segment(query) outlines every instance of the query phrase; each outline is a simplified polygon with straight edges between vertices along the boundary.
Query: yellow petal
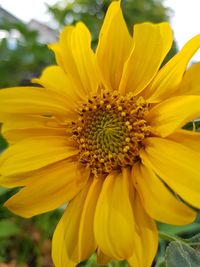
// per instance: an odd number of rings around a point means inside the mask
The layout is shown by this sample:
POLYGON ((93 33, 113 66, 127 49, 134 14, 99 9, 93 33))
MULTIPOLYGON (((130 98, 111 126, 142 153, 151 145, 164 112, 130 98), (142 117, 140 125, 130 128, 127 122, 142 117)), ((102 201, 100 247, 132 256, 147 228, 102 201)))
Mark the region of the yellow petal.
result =
POLYGON ((54 94, 47 93, 46 91, 41 88, 31 87, 18 87, 5 89, 0 90, 0 121, 3 122, 9 116, 13 114, 18 114, 41 115, 56 115, 69 116, 69 110, 67 106, 66 100, 59 98, 54 94))
POLYGON ((98 247, 97 252, 97 263, 101 265, 107 265, 111 260, 112 262, 112 258, 111 258, 103 253, 98 247))
POLYGON ((65 232, 65 223, 63 219, 64 215, 63 216, 59 222, 54 232, 52 243, 52 257, 55 267, 75 267, 77 266, 77 262, 75 262, 68 257, 65 246, 65 238, 64 240, 65 232))
POLYGON ((133 167, 132 174, 132 178, 136 188, 138 192, 142 203, 147 213, 153 218, 158 221, 169 224, 180 225, 191 223, 195 220, 196 216, 196 212, 191 209, 192 208, 187 207, 184 203, 180 201, 174 196, 172 194, 163 183, 156 175, 152 170, 142 164, 137 164, 133 167))
POLYGON ((97 205, 95 216, 94 229, 95 233, 95 237, 97 241, 98 247, 107 255, 112 258, 120 260, 121 259, 126 259, 131 256, 134 248, 135 242, 135 237, 136 233, 133 213, 129 197, 129 179, 128 175, 119 173, 120 174, 114 173, 109 175, 105 180, 97 205))
MULTIPOLYGON (((64 249, 68 259, 69 258, 77 263, 86 259, 95 251, 97 246, 94 238, 93 229, 94 214, 96 206, 96 204, 102 184, 102 179, 91 179, 83 189, 69 204, 64 215, 58 225, 53 238, 53 253, 63 255, 62 254, 64 249), (55 242, 59 242, 63 244, 61 250, 57 250, 55 242), (60 232, 64 233, 59 236, 60 232)), ((59 259, 58 255, 56 260, 57 262, 59 259)), ((67 267, 67 261, 66 264, 67 267)))
POLYGON ((27 138, 38 136, 66 136, 66 127, 65 127, 57 122, 54 118, 38 116, 27 116, 21 115, 15 116, 13 115, 10 119, 6 120, 2 126, 1 131, 1 133, 8 142, 12 144, 18 141, 20 141, 27 138))
MULTIPOLYGON (((81 261, 88 258, 91 254, 95 250, 97 246, 96 241, 94 237, 94 218, 96 207, 96 206, 103 182, 103 179, 99 178, 94 178, 94 179, 87 194, 81 216, 80 224, 78 228, 79 230, 79 236, 77 239, 78 249, 76 253, 74 251, 74 258, 76 259, 78 258, 80 262, 81 261)), ((69 244, 69 254, 71 250, 71 254, 72 252, 69 244)))
POLYGON ((177 55, 172 58, 160 71, 154 80, 150 88, 148 88, 147 95, 146 95, 148 99, 149 102, 158 102, 163 100, 174 94, 178 88, 182 80, 185 71, 189 61, 194 54, 200 47, 200 35, 197 35, 188 42, 177 55))
POLYGON ((27 218, 38 214, 52 210, 60 206, 65 203, 69 202, 83 187, 90 175, 90 171, 81 165, 75 162, 62 161, 37 172, 29 177, 29 182, 26 187, 9 199, 4 205, 15 213, 19 215, 27 218))
POLYGON ((53 163, 67 158, 76 155, 78 152, 77 148, 69 145, 66 138, 61 138, 60 136, 56 137, 57 136, 51 137, 47 136, 45 137, 38 137, 26 139, 11 146, 1 155, 0 162, 0 173, 2 176, 6 176, 19 174, 38 169, 53 163))
POLYGON ((140 242, 138 242, 134 249, 135 250, 133 255, 128 260, 129 263, 131 267, 139 266, 140 267, 148 267, 152 266, 152 263, 157 251, 158 243, 158 237, 157 228, 155 222, 149 217, 145 211, 137 194, 136 195, 133 204, 133 209, 135 213, 135 218, 137 226, 138 233, 140 237, 140 242), (139 262, 136 264, 137 260, 139 262))
POLYGON ((168 99, 152 108, 146 118, 150 123, 153 128, 154 133, 163 137, 165 137, 169 135, 186 124, 188 122, 200 116, 200 96, 179 96, 168 99))
POLYGON ((45 68, 40 77, 41 78, 36 78, 32 80, 32 82, 37 83, 45 87, 47 90, 55 92, 55 93, 63 95, 64 97, 68 99, 68 105, 71 105, 76 107, 79 103, 78 101, 82 100, 86 97, 75 85, 69 78, 68 74, 64 72, 64 71, 61 67, 57 66, 51 66, 46 68, 45 68))
POLYGON ((192 65, 186 72, 183 77, 183 79, 181 83, 177 92, 175 93, 178 95, 200 95, 200 74, 199 76, 200 70, 200 62, 192 65))
POLYGON ((90 33, 87 28, 83 23, 78 23, 75 27, 71 26, 66 26, 61 34, 59 43, 50 47, 55 53, 58 60, 58 63, 64 70, 67 73, 70 80, 77 88, 82 94, 87 96, 92 94, 92 93, 96 92, 98 85, 99 79, 98 81, 98 76, 94 53, 91 48, 91 37, 90 33))
POLYGON ((182 198, 187 202, 193 206, 200 208, 200 185, 199 154, 194 151, 187 148, 187 147, 177 143, 170 140, 158 138, 148 138, 145 142, 145 150, 141 151, 140 156, 144 164, 145 165, 154 170, 156 174, 176 192, 182 198))
POLYGON ((132 91, 135 95, 141 92, 151 81, 159 70, 161 64, 168 52, 171 47, 173 38, 171 29, 168 23, 153 24, 151 23, 143 23, 134 26, 134 34, 133 39, 134 43, 133 45, 133 49, 125 65, 123 74, 119 90, 123 93, 128 93, 126 92, 132 91))
MULTIPOLYGON (((62 54, 62 51, 59 43, 52 43, 48 45, 48 48, 54 52, 57 64, 64 70, 64 66, 62 54)), ((69 26, 67 27, 73 29, 73 26, 69 26)))
POLYGON ((191 149, 197 152, 200 152, 200 134, 199 132, 195 132, 186 130, 179 130, 168 136, 168 140, 169 139, 182 144, 191 149))
POLYGON ((128 57, 131 50, 132 43, 132 39, 129 34, 127 27, 124 20, 122 12, 120 6, 120 1, 113 1, 109 7, 105 17, 103 25, 100 32, 99 41, 96 54, 102 77, 103 82, 106 88, 109 89, 118 90, 123 70, 124 64, 128 57))

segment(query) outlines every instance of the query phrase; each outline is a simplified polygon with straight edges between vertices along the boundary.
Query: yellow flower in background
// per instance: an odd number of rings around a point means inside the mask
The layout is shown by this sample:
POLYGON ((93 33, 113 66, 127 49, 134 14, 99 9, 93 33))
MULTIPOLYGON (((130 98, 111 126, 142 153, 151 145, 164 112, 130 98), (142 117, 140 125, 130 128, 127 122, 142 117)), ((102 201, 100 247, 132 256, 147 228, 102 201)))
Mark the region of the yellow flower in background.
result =
POLYGON ((126 259, 131 267, 150 267, 156 253, 158 243, 157 230, 154 220, 170 224, 181 225, 190 223, 196 218, 196 212, 186 204, 200 209, 200 167, 199 162, 200 134, 181 129, 186 123, 200 116, 200 63, 195 64, 186 71, 189 60, 200 46, 200 34, 190 40, 177 55, 161 68, 162 62, 172 46, 172 33, 168 23, 153 24, 143 23, 135 26, 133 38, 128 31, 120 7, 120 2, 113 2, 110 6, 103 23, 96 52, 91 49, 91 36, 85 25, 79 22, 76 26, 66 26, 61 34, 59 43, 49 46, 55 53, 58 65, 46 68, 40 78, 33 80, 43 87, 19 87, 0 90, 0 120, 3 124, 2 133, 9 143, 9 147, 0 157, 0 185, 7 187, 23 187, 19 192, 8 200, 5 205, 16 214, 28 217, 52 210, 68 202, 66 210, 54 233, 52 254, 55 267, 75 266, 96 251, 98 262, 105 264, 113 259, 120 260, 126 259), (184 203, 171 192, 173 191, 183 199, 184 203))

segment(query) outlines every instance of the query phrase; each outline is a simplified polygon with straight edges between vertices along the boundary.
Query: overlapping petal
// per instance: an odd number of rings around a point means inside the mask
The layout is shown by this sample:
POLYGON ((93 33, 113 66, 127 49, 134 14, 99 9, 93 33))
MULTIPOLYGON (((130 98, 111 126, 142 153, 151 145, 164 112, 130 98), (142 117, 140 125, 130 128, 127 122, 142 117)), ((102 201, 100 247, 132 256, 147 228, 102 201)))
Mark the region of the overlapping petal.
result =
POLYGON ((192 150, 183 145, 170 140, 158 138, 147 138, 145 141, 145 150, 141 151, 140 156, 145 166, 151 168, 162 179, 182 198, 188 203, 195 207, 200 208, 200 188, 199 165, 199 153, 192 150))
POLYGON ((61 267, 68 266, 67 258, 77 263, 84 260, 90 256, 95 250, 97 246, 94 236, 93 230, 94 214, 99 194, 101 189, 102 183, 102 179, 90 179, 87 184, 84 188, 69 204, 61 220, 58 225, 54 234, 53 241, 53 255, 54 263, 57 267, 61 267), (59 246, 61 250, 57 251, 57 246, 59 246), (54 254, 54 248, 56 249, 57 253, 54 254), (64 259, 62 259, 62 255, 65 255, 64 259))
POLYGON ((136 95, 142 91, 151 81, 154 77, 158 71, 164 59, 168 52, 171 47, 173 38, 171 29, 168 23, 152 24, 154 23, 142 23, 134 26, 133 47, 129 57, 126 61, 119 89, 121 93, 126 93, 132 91, 136 95))
POLYGON ((108 89, 118 90, 120 82, 122 75, 124 63, 125 63, 128 57, 131 50, 132 45, 133 45, 131 36, 130 36, 125 22, 123 16, 122 11, 120 7, 120 1, 114 1, 109 7, 101 29, 99 37, 99 41, 96 53, 96 56, 104 86, 108 89))
POLYGON ((166 100, 159 104, 154 106, 150 111, 146 118, 149 122, 152 127, 155 134, 165 137, 171 134, 175 131, 179 129, 183 126, 188 122, 200 116, 200 96, 176 96, 178 97, 173 97, 166 100))
MULTIPOLYGON (((39 170, 33 174, 26 177, 27 185, 26 187, 22 189, 5 203, 5 206, 17 214, 24 217, 29 217, 45 212, 55 209, 63 204, 68 202, 81 190, 88 179, 90 174, 90 169, 86 168, 77 162, 70 162, 66 160, 60 162, 46 168, 39 170)), ((17 178, 20 180, 20 177, 17 178)))
POLYGON ((197 152, 200 152, 200 133, 198 132, 196 132, 182 129, 175 132, 169 136, 168 135, 168 139, 169 139, 182 144, 191 149, 197 152))
POLYGON ((108 256, 104 253, 98 248, 96 253, 97 255, 97 263, 101 265, 105 265, 112 261, 113 260, 112 258, 108 256))
POLYGON ((178 95, 200 95, 200 74, 199 76, 200 70, 200 63, 195 63, 186 71, 183 77, 183 79, 176 93, 178 95))
POLYGON ((42 137, 29 138, 15 144, 11 146, 1 155, 0 162, 0 174, 3 176, 9 176, 13 175, 20 174, 38 169, 48 165, 73 156, 78 153, 78 149, 74 146, 70 146, 70 143, 64 138, 53 136, 54 137, 48 136, 42 137))
POLYGON ((8 120, 9 116, 12 116, 13 114, 18 115, 24 114, 29 115, 58 116, 66 116, 69 118, 74 118, 74 110, 69 109, 66 100, 53 93, 52 94, 48 93, 42 88, 30 87, 18 87, 5 89, 0 90, 0 122, 4 122, 4 121, 8 120))
POLYGON ((134 217, 129 196, 130 188, 129 179, 127 175, 125 170, 123 174, 119 173, 113 173, 108 175, 104 182, 103 186, 97 205, 95 216, 94 228, 96 241, 100 249, 107 255, 112 258, 119 259, 127 259, 132 255, 134 247, 136 244, 136 233, 134 217))
POLYGON ((68 100, 66 104, 73 107, 73 104, 75 107, 80 103, 81 99, 83 102, 87 96, 75 85, 71 79, 70 81, 69 75, 59 66, 54 65, 56 66, 52 66, 45 68, 45 69, 42 73, 42 75, 38 78, 34 78, 31 82, 37 83, 45 87, 47 90, 52 91, 57 94, 59 94, 66 98, 68 100))
POLYGON ((89 31, 83 23, 79 22, 76 26, 66 26, 61 33, 59 43, 57 44, 50 45, 50 48, 56 53, 57 62, 63 69, 67 73, 68 77, 74 86, 78 88, 80 94, 88 96, 96 92, 99 82, 98 73, 95 61, 95 56, 92 50, 91 45, 91 36, 89 31))
POLYGON ((138 194, 135 194, 134 201, 132 198, 132 205, 135 216, 135 219, 137 227, 137 231, 140 238, 137 242, 136 246, 134 248, 134 252, 132 256, 128 259, 128 261, 131 267, 139 266, 142 267, 148 267, 152 266, 152 263, 157 251, 158 243, 158 237, 157 228, 155 223, 152 218, 150 218, 148 214, 145 211, 143 207, 139 198, 138 194))
POLYGON ((182 225, 187 224, 193 222, 196 216, 196 212, 194 211, 179 200, 173 195, 151 169, 147 167, 142 164, 136 164, 133 168, 132 172, 132 176, 133 182, 139 194, 142 204, 149 215, 156 220, 164 223, 178 225, 182 225))
POLYGON ((175 93, 179 86, 182 80, 184 73, 185 72, 189 61, 194 54, 200 47, 200 35, 198 35, 193 38, 187 43, 185 45, 180 52, 171 59, 160 71, 153 81, 151 85, 146 93, 146 97, 148 98, 148 101, 154 103, 162 101, 171 96, 175 93))
POLYGON ((22 114, 17 116, 13 115, 11 120, 11 118, 4 122, 2 126, 1 131, 2 134, 10 144, 12 144, 27 138, 38 136, 61 136, 61 139, 62 138, 67 135, 66 130, 66 126, 65 126, 54 118, 41 116, 26 116, 22 114))

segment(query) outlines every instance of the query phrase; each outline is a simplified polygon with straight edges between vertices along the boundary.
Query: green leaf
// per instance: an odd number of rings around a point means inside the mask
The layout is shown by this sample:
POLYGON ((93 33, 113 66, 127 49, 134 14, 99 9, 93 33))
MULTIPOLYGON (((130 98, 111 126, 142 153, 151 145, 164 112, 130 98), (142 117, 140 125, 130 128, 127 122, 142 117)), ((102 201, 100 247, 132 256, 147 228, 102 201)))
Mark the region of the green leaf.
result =
POLYGON ((0 196, 4 194, 5 194, 11 190, 8 188, 4 188, 0 187, 0 196))
POLYGON ((200 265, 200 251, 197 249, 192 248, 191 246, 185 243, 178 241, 172 241, 167 248, 166 253, 166 267, 199 267, 200 265))
POLYGON ((163 261, 156 262, 156 263, 155 267, 166 267, 164 259, 163 260, 163 261))
POLYGON ((8 220, 4 219, 6 220, 1 220, 0 223, 0 238, 7 238, 11 236, 17 235, 20 231, 19 227, 13 222, 9 220, 8 220))
POLYGON ((188 243, 192 246, 198 246, 196 245, 200 246, 200 234, 198 234, 194 236, 193 237, 186 240, 187 242, 188 243))

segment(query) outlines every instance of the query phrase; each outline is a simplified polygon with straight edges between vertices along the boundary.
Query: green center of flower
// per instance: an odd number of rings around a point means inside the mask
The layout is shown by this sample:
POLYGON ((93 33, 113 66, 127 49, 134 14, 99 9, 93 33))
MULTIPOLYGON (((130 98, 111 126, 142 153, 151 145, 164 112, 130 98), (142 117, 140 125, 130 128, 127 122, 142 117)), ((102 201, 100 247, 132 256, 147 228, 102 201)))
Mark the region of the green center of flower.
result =
POLYGON ((102 173, 103 174, 109 173, 113 170, 119 169, 123 167, 132 166, 134 162, 138 159, 139 151, 141 148, 143 139, 151 134, 151 128, 145 120, 144 117, 148 111, 148 105, 142 97, 136 98, 130 93, 126 96, 122 96, 116 92, 111 93, 103 91, 102 93, 89 99, 87 103, 83 104, 79 111, 79 122, 72 122, 72 131, 74 140, 78 143, 80 151, 80 162, 87 164, 95 175, 102 173))

